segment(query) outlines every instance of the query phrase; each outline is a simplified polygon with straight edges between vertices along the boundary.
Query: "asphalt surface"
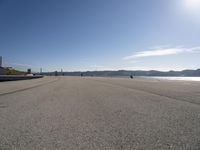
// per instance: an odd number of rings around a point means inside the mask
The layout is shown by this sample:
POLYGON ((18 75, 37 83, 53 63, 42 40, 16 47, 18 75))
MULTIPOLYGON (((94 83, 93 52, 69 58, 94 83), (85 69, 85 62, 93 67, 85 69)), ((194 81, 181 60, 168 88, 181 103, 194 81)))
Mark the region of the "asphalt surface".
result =
POLYGON ((177 150, 200 150, 200 82, 168 81, 141 79, 100 78, 62 77, 44 77, 46 78, 33 80, 4 82, 0 83, 0 150, 56 150, 127 150, 137 149, 142 150, 166 150, 170 149, 177 150))

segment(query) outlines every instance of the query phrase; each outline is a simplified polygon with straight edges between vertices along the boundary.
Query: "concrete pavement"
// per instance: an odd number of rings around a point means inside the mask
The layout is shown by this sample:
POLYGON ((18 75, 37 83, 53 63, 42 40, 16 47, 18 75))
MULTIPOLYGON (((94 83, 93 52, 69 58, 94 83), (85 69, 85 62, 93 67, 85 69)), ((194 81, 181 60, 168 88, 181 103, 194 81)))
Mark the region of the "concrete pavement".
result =
POLYGON ((16 149, 25 150, 46 149, 50 150, 61 149, 77 150, 81 149, 90 150, 123 150, 128 149, 160 149, 167 150, 169 149, 196 150, 200 149, 200 82, 181 82, 140 79, 129 80, 131 79, 99 78, 61 77, 44 77, 46 78, 32 80, 8 82, 0 83, 0 149, 16 149))

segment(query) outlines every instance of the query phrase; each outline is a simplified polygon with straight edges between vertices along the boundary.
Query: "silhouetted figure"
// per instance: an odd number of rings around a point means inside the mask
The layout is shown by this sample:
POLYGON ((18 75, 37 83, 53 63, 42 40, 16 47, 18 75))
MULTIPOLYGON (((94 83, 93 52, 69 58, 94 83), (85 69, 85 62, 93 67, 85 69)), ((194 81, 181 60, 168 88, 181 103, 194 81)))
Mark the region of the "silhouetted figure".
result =
POLYGON ((81 77, 83 77, 83 73, 81 73, 81 77))
POLYGON ((130 78, 133 79, 133 75, 130 75, 130 78))

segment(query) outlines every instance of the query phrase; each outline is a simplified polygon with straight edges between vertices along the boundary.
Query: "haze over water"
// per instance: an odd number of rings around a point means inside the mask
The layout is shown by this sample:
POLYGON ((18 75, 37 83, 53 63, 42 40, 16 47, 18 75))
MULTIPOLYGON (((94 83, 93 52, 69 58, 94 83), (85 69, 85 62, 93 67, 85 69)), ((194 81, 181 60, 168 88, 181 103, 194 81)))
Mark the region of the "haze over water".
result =
POLYGON ((200 81, 200 77, 144 77, 147 78, 151 78, 165 80, 173 80, 186 81, 200 81))

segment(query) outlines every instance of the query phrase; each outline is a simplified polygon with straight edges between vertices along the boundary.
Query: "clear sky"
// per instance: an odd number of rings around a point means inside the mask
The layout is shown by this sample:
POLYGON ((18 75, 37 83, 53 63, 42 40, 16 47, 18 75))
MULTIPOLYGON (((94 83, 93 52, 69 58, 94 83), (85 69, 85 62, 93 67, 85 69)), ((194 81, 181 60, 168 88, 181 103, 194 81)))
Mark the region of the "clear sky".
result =
POLYGON ((170 70, 193 69, 200 68, 200 0, 0 0, 0 54, 4 59, 4 66, 12 66, 23 70, 30 68, 35 71, 39 71, 40 66, 45 71, 51 71, 62 69, 66 71, 87 70, 114 70, 123 69, 134 70, 138 69, 145 70, 170 70))

